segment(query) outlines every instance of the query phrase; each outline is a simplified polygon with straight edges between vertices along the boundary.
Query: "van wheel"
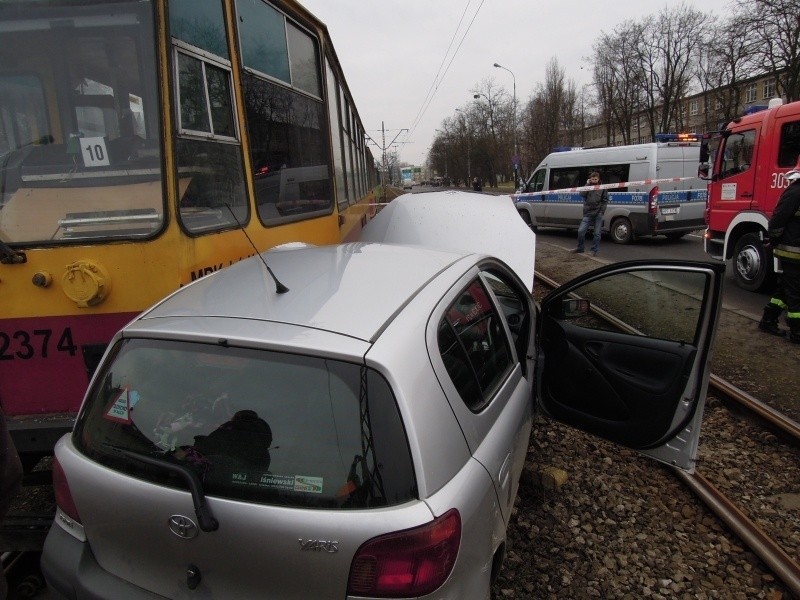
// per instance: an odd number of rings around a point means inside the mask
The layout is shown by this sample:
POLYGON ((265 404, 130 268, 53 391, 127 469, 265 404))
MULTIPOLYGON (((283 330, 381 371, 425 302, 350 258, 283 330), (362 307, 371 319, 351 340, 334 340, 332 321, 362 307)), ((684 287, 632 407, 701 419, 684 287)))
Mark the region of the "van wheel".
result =
POLYGON ((682 239, 686 234, 686 232, 672 232, 670 233, 664 234, 666 238, 671 241, 674 241, 682 239))
POLYGON ((733 257, 734 279, 738 287, 748 291, 763 291, 773 286, 775 277, 772 267, 772 254, 766 252, 760 239, 756 233, 747 233, 739 238, 735 246, 733 257))
POLYGON ((610 232, 611 239, 614 243, 621 244, 627 244, 631 242, 633 238, 633 233, 630 220, 624 217, 618 217, 611 223, 610 232))

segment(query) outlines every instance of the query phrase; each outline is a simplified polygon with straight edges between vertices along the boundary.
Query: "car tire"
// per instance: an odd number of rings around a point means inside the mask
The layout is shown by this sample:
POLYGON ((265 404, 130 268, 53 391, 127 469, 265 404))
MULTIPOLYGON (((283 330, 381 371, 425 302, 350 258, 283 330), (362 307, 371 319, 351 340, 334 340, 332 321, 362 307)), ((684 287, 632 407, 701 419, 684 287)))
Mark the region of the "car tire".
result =
POLYGON ((629 219, 625 217, 618 217, 612 221, 609 232, 612 242, 619 244, 629 244, 633 239, 633 231, 631 223, 629 219))
POLYGON ((671 232, 664 235, 668 240, 672 241, 676 241, 681 239, 685 236, 687 232, 671 232))
POLYGON ((764 249, 761 239, 756 233, 747 233, 739 238, 735 244, 733 256, 733 274, 736 285, 745 290, 754 292, 767 290, 774 285, 775 275, 772 268, 772 254, 764 249))

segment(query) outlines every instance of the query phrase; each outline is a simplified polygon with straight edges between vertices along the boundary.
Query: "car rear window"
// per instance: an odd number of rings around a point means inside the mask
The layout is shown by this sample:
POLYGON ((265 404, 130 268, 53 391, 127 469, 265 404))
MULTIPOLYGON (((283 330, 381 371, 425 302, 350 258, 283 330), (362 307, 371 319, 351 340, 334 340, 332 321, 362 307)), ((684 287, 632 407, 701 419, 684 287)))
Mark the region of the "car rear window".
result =
POLYGON ((191 468, 198 476, 207 495, 267 504, 344 509, 398 504, 416 497, 415 479, 406 435, 391 390, 382 375, 361 365, 316 357, 198 343, 132 339, 118 342, 99 373, 78 418, 72 438, 80 451, 105 465, 163 485, 186 488, 184 481, 174 470, 136 460, 136 454, 191 468))

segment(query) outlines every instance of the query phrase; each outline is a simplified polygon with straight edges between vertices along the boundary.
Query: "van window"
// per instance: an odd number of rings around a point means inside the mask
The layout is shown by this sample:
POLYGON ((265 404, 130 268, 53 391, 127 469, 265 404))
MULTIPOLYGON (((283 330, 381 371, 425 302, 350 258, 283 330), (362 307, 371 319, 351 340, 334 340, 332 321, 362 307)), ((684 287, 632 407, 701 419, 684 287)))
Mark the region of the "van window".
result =
MULTIPOLYGON (((555 190, 574 187, 583 186, 588 179, 589 175, 592 171, 598 171, 600 174, 601 183, 606 184, 613 183, 617 183, 629 181, 630 163, 615 164, 595 166, 591 165, 558 168, 551 170, 549 186, 549 190, 555 190)), ((627 191, 627 188, 620 188, 614 191, 627 191)))
POLYGON ((532 192, 538 192, 543 190, 546 177, 546 169, 541 169, 536 171, 529 182, 527 191, 532 192))
POLYGON ((186 482, 172 469, 143 463, 120 450, 194 470, 208 495, 260 504, 348 509, 399 504, 416 497, 415 478, 407 439, 390 386, 380 374, 361 365, 314 357, 196 343, 133 339, 118 343, 87 397, 86 406, 72 438, 80 451, 107 466, 162 485, 186 489, 186 482))

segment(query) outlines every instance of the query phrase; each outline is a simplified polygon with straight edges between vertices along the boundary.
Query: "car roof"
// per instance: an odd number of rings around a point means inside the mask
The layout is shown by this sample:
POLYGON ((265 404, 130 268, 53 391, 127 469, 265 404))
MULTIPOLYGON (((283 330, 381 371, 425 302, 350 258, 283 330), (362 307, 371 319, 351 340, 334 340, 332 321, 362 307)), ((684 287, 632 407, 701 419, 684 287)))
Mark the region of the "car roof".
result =
POLYGON ((401 245, 358 242, 331 246, 309 246, 275 249, 258 256, 249 258, 197 281, 175 293, 138 318, 141 329, 161 328, 152 320, 169 318, 169 329, 177 327, 187 332, 193 328, 191 317, 210 317, 231 318, 293 325, 345 335, 372 342, 392 317, 438 274, 465 257, 464 253, 401 245), (284 293, 276 293, 276 285, 264 263, 289 290, 284 293))
MULTIPOLYGON (((364 228, 360 242, 319 247, 295 243, 276 248, 259 256, 252 257, 203 278, 176 292, 142 315, 125 329, 189 338, 194 333, 207 336, 226 330, 220 319, 276 324, 328 332, 371 343, 399 311, 438 276, 460 260, 465 262, 439 282, 445 291, 472 265, 488 257, 500 259, 513 269, 531 291, 535 250, 535 236, 519 216, 510 197, 448 191, 398 197, 385 207, 364 228), (270 270, 289 291, 278 293, 270 270), (205 318, 203 325, 192 321, 192 316, 205 318)), ((267 329, 259 325, 260 335, 251 335, 253 340, 292 337, 295 344, 311 343, 285 331, 275 334, 275 327, 267 329)), ((230 324, 228 329, 240 332, 238 339, 247 328, 230 324)))

